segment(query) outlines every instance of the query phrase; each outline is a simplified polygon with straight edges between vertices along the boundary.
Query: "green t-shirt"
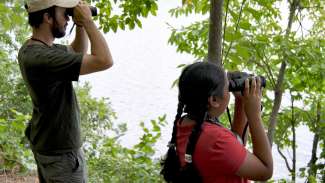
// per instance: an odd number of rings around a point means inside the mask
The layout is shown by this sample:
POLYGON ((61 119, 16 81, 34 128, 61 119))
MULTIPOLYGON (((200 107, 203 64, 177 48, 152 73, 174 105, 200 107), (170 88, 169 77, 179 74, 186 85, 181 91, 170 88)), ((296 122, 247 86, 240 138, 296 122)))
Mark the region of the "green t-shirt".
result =
POLYGON ((22 75, 32 100, 33 106, 33 112, 29 127, 26 130, 26 134, 31 143, 32 149, 40 153, 62 153, 80 148, 81 147, 80 128, 80 117, 78 104, 75 93, 73 88, 72 81, 78 81, 83 54, 79 53, 68 52, 67 46, 56 44, 50 47, 43 45, 34 44, 28 45, 26 43, 19 49, 18 60, 22 75))

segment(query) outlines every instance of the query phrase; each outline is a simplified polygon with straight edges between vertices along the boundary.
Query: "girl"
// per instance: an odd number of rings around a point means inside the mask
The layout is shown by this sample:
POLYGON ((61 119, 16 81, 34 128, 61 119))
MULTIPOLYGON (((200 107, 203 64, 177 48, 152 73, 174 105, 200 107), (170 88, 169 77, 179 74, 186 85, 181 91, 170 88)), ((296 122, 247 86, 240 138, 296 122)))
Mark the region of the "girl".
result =
POLYGON ((267 180, 272 176, 273 166, 271 151, 270 146, 262 124, 261 113, 261 82, 259 78, 253 78, 250 86, 249 79, 245 80, 245 87, 243 92, 243 96, 239 93, 235 93, 235 113, 231 131, 225 128, 219 123, 218 118, 225 110, 228 104, 230 96, 228 89, 228 80, 225 71, 220 67, 214 64, 206 62, 199 62, 187 66, 183 71, 179 79, 179 93, 177 114, 175 120, 171 139, 166 157, 162 162, 162 169, 161 173, 167 182, 178 183, 197 183, 201 182, 208 183, 245 183, 249 180, 267 180), (249 124, 253 146, 253 153, 248 152, 237 136, 243 136, 244 127, 247 120, 249 124))

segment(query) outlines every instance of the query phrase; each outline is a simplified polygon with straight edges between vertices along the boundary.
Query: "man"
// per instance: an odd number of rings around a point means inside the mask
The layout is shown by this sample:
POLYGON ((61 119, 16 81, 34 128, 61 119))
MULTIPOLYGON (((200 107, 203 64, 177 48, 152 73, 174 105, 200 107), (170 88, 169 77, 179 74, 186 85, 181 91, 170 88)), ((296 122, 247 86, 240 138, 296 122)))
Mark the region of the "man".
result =
POLYGON ((92 18, 90 8, 85 2, 77 0, 29 0, 26 5, 28 13, 29 23, 33 30, 32 35, 19 50, 18 59, 21 72, 33 103, 33 112, 31 121, 26 129, 26 133, 31 145, 37 165, 40 182, 86 182, 85 161, 81 150, 80 127, 80 118, 78 104, 71 81, 78 81, 79 75, 87 74, 107 69, 112 66, 113 62, 108 46, 102 34, 98 31, 92 18), (76 25, 76 35, 74 41, 68 46, 53 43, 54 39, 63 37, 66 32, 67 23, 69 20, 67 9, 73 8, 73 20, 76 25), (88 39, 90 40, 91 50, 91 54, 87 54, 88 44, 88 39))

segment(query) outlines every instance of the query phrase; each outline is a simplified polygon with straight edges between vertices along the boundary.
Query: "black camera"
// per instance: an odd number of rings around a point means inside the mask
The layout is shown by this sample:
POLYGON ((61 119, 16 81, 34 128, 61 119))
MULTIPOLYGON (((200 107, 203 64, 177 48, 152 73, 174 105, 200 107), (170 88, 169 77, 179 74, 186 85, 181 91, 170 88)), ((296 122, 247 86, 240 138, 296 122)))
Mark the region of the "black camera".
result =
MULTIPOLYGON (((91 11, 92 16, 97 16, 98 15, 97 10, 97 8, 92 6, 89 6, 89 7, 91 11)), ((73 8, 69 8, 66 10, 66 14, 69 16, 73 16, 73 8)))
MULTIPOLYGON (((241 72, 237 71, 235 72, 228 72, 227 75, 229 82, 229 91, 232 92, 239 91, 243 92, 243 91, 245 87, 245 81, 248 77, 250 82, 251 82, 251 79, 254 75, 246 73, 247 72, 241 72)), ((261 87, 265 88, 266 86, 266 81, 265 77, 261 76, 257 76, 260 78, 261 82, 261 87)))

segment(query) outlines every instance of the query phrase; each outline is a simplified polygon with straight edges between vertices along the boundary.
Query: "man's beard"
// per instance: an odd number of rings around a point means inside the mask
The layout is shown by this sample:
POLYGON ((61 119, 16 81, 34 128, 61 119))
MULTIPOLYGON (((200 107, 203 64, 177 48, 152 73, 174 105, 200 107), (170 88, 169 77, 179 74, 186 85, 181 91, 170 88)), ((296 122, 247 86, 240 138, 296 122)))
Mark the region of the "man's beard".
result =
POLYGON ((60 30, 60 26, 59 28, 57 21, 56 23, 56 19, 55 22, 52 27, 52 34, 54 38, 60 38, 64 37, 66 33, 65 30, 60 30))

